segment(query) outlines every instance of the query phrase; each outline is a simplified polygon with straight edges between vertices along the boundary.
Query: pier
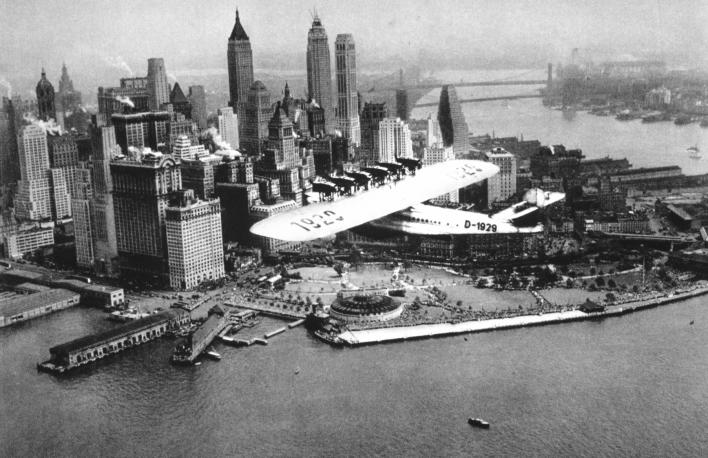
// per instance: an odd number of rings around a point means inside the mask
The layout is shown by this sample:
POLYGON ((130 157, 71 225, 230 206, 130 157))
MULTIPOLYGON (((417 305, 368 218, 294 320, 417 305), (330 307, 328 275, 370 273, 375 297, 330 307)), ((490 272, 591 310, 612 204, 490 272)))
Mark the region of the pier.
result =
POLYGON ((309 310, 300 312, 293 310, 286 310, 282 308, 273 307, 253 302, 247 304, 237 303, 233 301, 228 301, 223 304, 233 307, 248 310, 255 310, 266 316, 269 316, 277 318, 296 319, 304 319, 309 312, 309 310))
POLYGON ((195 361, 211 343, 224 329, 229 323, 229 318, 227 314, 218 307, 214 307, 210 313, 206 321, 198 327, 196 331, 189 336, 187 343, 177 346, 172 358, 172 362, 178 364, 193 364, 195 361))
POLYGON ((190 322, 189 314, 185 311, 173 309, 148 316, 148 317, 132 321, 104 332, 87 336, 50 348, 51 359, 37 365, 38 370, 59 374, 93 362, 128 349, 159 338, 169 331, 190 322))

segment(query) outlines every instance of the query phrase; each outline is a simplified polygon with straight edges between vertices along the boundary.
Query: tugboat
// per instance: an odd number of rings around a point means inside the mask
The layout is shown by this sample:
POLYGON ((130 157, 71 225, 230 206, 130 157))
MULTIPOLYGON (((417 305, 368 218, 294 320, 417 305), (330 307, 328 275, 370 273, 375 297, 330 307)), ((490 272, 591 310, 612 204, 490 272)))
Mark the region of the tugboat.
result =
POLYGON ((483 429, 488 429, 490 428, 490 424, 482 419, 480 418, 471 418, 471 416, 468 420, 468 424, 483 429))

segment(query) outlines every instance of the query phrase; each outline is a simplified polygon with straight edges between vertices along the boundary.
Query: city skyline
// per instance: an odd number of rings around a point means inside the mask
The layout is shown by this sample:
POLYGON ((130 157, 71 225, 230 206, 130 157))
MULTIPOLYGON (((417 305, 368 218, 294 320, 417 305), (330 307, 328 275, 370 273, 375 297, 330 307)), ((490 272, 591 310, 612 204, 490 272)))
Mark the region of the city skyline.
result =
MULTIPOLYGON (((708 7, 697 1, 683 2, 679 5, 647 5, 638 1, 622 2, 596 1, 591 3, 550 1, 540 4, 524 1, 514 2, 517 7, 498 12, 493 2, 447 2, 441 6, 427 2, 394 2, 391 7, 372 15, 367 13, 377 9, 375 2, 365 1, 356 3, 332 2, 314 6, 330 34, 351 33, 356 37, 361 68, 401 65, 405 62, 464 65, 473 68, 520 66, 566 59, 572 48, 580 48, 597 59, 658 57, 671 59, 674 65, 700 66, 706 64, 704 50, 708 39, 703 23, 708 19, 708 7), (475 18, 474 28, 469 26, 469 17, 475 18)), ((66 62, 80 88, 111 70, 125 76, 144 73, 145 57, 162 56, 171 70, 170 78, 181 72, 222 72, 226 70, 222 47, 224 31, 232 28, 234 11, 238 5, 253 45, 254 64, 257 70, 280 68, 305 72, 305 46, 315 10, 293 8, 289 2, 275 2, 272 10, 286 11, 290 14, 273 15, 255 2, 218 2, 207 8, 185 2, 162 4, 130 2, 120 4, 80 2, 70 10, 59 9, 52 15, 40 14, 52 6, 41 1, 10 6, 5 0, 1 3, 0 36, 4 52, 0 59, 0 77, 22 87, 26 72, 36 73, 44 65, 52 82, 58 78, 62 62, 66 62), (154 27, 155 18, 174 25, 168 29, 154 27), (136 46, 136 36, 124 30, 140 30, 140 46, 136 46)))

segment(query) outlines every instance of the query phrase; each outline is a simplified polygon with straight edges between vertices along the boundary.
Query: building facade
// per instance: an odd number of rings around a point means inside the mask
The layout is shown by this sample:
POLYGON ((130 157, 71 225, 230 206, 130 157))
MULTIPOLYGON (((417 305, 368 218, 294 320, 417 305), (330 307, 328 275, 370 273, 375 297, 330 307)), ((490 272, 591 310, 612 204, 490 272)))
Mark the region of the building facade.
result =
POLYGON ((235 114, 232 107, 225 107, 218 109, 218 125, 219 133, 224 141, 230 145, 234 149, 239 149, 239 130, 238 115, 235 114))
POLYGON ((159 111, 163 105, 170 103, 170 89, 164 62, 164 58, 148 58, 147 89, 148 97, 148 106, 151 111, 159 111))
POLYGON ((335 119, 332 99, 333 95, 332 90, 332 80, 330 60, 330 53, 327 34, 318 16, 315 14, 311 28, 308 33, 308 38, 306 58, 307 62, 307 72, 308 94, 324 111, 325 121, 325 132, 332 132, 335 125, 335 119))
POLYGON ((239 132, 240 140, 240 144, 244 153, 254 156, 259 156, 263 150, 264 142, 268 136, 268 123, 272 114, 270 98, 270 93, 261 81, 255 81, 251 86, 249 90, 247 99, 242 109, 243 115, 239 132))
POLYGON ((238 9, 236 12, 235 23, 228 40, 227 51, 227 64, 229 80, 230 106, 233 107, 235 112, 240 115, 241 113, 239 104, 245 102, 249 89, 254 82, 253 69, 253 62, 252 51, 250 41, 240 21, 238 9))
POLYGON ((165 218, 170 284, 173 289, 182 290, 193 289, 205 280, 216 280, 225 277, 220 202, 218 198, 206 201, 198 200, 190 189, 182 194, 179 204, 167 208, 165 218))
POLYGON ((50 119, 56 119, 55 92, 54 88, 47 78, 44 68, 42 68, 41 77, 36 87, 36 92, 38 112, 38 117, 46 122, 50 119))
POLYGON ((498 166, 500 170, 497 174, 487 179, 487 184, 488 188, 487 193, 488 200, 487 203, 490 209, 493 203, 507 200, 516 193, 516 157, 512 154, 500 148, 497 148, 493 150, 485 153, 486 159, 493 164, 498 166))
POLYGON ((337 120, 339 129, 343 135, 351 140, 352 144, 358 146, 360 143, 360 129, 357 88, 356 67, 356 53, 354 40, 352 34, 338 34, 335 43, 336 76, 337 94, 337 120))
POLYGON ((438 114, 438 121, 444 146, 452 146, 455 154, 463 154, 468 152, 470 148, 469 143, 469 130, 454 86, 450 85, 444 85, 441 90, 438 114))
POLYGON ((397 157, 408 158, 413 158, 412 142, 410 130, 408 124, 403 121, 399 118, 386 118, 379 123, 378 134, 378 149, 376 156, 376 161, 395 163, 397 157))

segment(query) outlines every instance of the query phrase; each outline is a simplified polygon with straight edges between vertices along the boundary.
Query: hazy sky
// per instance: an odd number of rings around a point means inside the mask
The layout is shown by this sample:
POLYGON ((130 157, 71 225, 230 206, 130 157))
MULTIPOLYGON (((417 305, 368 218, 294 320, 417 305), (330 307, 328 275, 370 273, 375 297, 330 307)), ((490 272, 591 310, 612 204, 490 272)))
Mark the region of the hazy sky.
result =
POLYGON ((28 71, 36 73, 43 64, 57 74, 63 60, 77 73, 109 63, 116 64, 121 56, 139 74, 145 73, 146 57, 163 56, 168 68, 176 70, 225 67, 226 39, 233 25, 234 10, 238 6, 245 29, 250 36, 257 65, 273 67, 275 53, 293 57, 281 61, 286 65, 301 62, 303 73, 306 37, 311 21, 310 9, 316 7, 329 35, 331 46, 337 33, 353 32, 361 65, 374 65, 389 58, 413 61, 419 56, 457 55, 471 67, 497 61, 558 61, 567 57, 572 47, 618 55, 651 55, 658 51, 668 59, 704 66, 708 61, 708 0, 510 0, 344 0, 315 2, 276 0, 214 0, 210 1, 168 0, 83 0, 63 1, 41 0, 0 0, 0 76, 10 77, 28 71))

